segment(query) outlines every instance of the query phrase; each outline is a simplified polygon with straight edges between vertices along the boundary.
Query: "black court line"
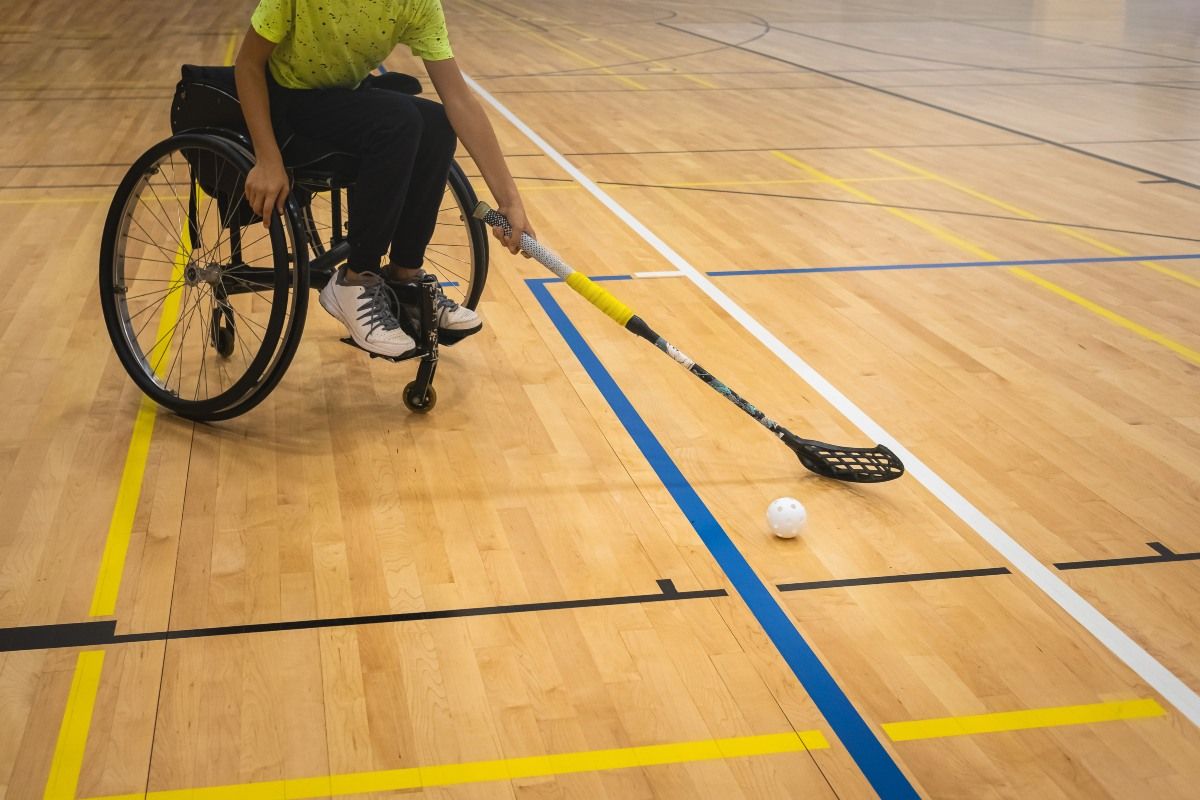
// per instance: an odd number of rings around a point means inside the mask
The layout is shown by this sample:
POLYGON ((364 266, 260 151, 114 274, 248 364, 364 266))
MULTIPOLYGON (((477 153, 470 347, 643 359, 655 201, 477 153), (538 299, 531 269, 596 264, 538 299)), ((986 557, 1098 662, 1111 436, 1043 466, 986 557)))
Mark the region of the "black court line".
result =
POLYGON ((712 42, 721 44, 725 47, 790 65, 817 74, 863 87, 887 96, 913 103, 1029 139, 1154 177, 1168 180, 1200 191, 1200 184, 1184 180, 1048 138, 1014 128, 928 101, 923 100, 898 92, 881 88, 834 73, 822 70, 738 44, 728 42, 666 23, 657 23, 663 27, 712 42))
MULTIPOLYGON (((795 75, 794 70, 724 70, 706 71, 672 68, 672 71, 662 72, 631 72, 627 73, 609 72, 601 74, 586 72, 540 73, 536 77, 541 78, 607 77, 639 77, 649 75, 690 75, 697 76, 720 75, 795 75)), ((518 73, 498 75, 479 74, 474 76, 480 80, 526 79, 533 76, 518 73)))
MULTIPOLYGON (((1060 81, 1015 82, 980 82, 925 84, 884 84, 876 88, 896 89, 901 88, 928 88, 932 89, 955 88, 1044 87, 1114 85, 1130 85, 1150 87, 1184 88, 1161 83, 1150 83, 1096 79, 1071 79, 1060 81)), ((683 87, 649 88, 641 89, 638 93, 750 92, 761 91, 821 92, 836 91, 861 91, 863 87, 853 86, 746 86, 712 87, 691 86, 683 87)), ((491 90, 494 95, 551 94, 569 95, 601 93, 629 93, 627 88, 559 88, 555 89, 533 89, 491 90)), ((654 77, 653 73, 639 73, 638 78, 654 77)))
POLYGON ((1162 563, 1169 563, 1200 560, 1200 552, 1182 553, 1175 553, 1160 542, 1148 542, 1147 546, 1156 551, 1154 555, 1054 563, 1055 567, 1060 570, 1074 570, 1162 563))
MULTIPOLYGON (((6 97, 0 97, 0 103, 41 103, 61 101, 66 102, 97 101, 132 101, 147 102, 151 101, 166 102, 164 95, 142 96, 109 96, 81 95, 79 96, 29 97, 18 98, 6 97)), ((22 91, 35 91, 33 90, 18 90, 22 91)))
MULTIPOLYGON (((940 64, 948 64, 970 69, 976 69, 986 72, 998 72, 1059 78, 1070 78, 1096 84, 1128 84, 1134 82, 1108 78, 1098 78, 1067 76, 1057 72, 1051 72, 1039 67, 1016 67, 978 64, 970 62, 953 61, 881 50, 823 37, 768 23, 768 27, 770 31, 787 33, 796 36, 843 48, 891 58, 940 64)), ((1165 88, 1179 88, 1183 90, 1192 91, 1187 87, 1175 87, 1163 82, 1141 82, 1133 85, 1153 86, 1165 88)))
POLYGON ((128 168, 129 163, 111 162, 102 162, 98 163, 37 163, 15 164, 0 164, 0 170, 11 169, 57 168, 106 168, 113 167, 128 168))
POLYGON ((40 185, 36 184, 22 184, 0 185, 0 191, 11 190, 32 190, 45 189, 49 190, 66 189, 89 189, 98 188, 113 189, 117 188, 118 184, 108 183, 90 183, 86 184, 44 184, 40 185))
MULTIPOLYGON (((768 152, 773 150, 792 151, 813 151, 879 149, 907 149, 969 147, 1039 147, 1044 145, 1037 142, 1015 142, 951 143, 939 144, 876 144, 809 146, 774 146, 731 148, 708 148, 656 150, 604 151, 584 151, 564 152, 563 155, 583 157, 599 156, 656 155, 679 155, 768 152)), ((537 152, 536 154, 517 154, 521 156, 545 156, 537 152)), ((512 154, 506 154, 506 158, 517 157, 512 154)))
POLYGON ((599 180, 598 184, 608 186, 716 193, 808 202, 826 203, 918 211, 929 213, 1000 220, 1032 225, 1047 225, 1190 242, 1200 242, 1199 238, 1124 229, 1070 222, 1034 219, 998 214, 916 206, 890 203, 880 203, 842 198, 822 197, 714 187, 690 186, 610 181, 599 180))
POLYGON ((776 588, 782 592, 819 589, 928 581, 1010 574, 1010 570, 1005 567, 989 567, 986 568, 891 575, 778 584, 776 588))
POLYGON ((542 611, 578 609, 722 597, 727 596, 727 590, 721 589, 678 591, 671 579, 659 579, 659 593, 503 605, 362 616, 318 619, 122 634, 114 633, 118 621, 112 620, 0 629, 0 652, 119 644, 339 627, 352 627, 376 624, 501 615, 542 611))
POLYGON ((1070 142, 1068 144, 1127 144, 1150 143, 1200 142, 1200 138, 1151 138, 1149 139, 1104 140, 1086 140, 1070 142))
MULTIPOLYGON (((1030 69, 1065 71, 1127 70, 1146 69, 1196 69, 1196 67, 1185 65, 1145 65, 1083 66, 1073 65, 1065 66, 1043 65, 1032 65, 1030 69)), ((856 74, 910 72, 948 72, 987 71, 991 69, 1004 69, 1002 68, 965 67, 897 68, 870 68, 842 70, 839 74, 856 74)))
MULTIPOLYGON (((981 21, 934 17, 933 19, 953 24, 960 24, 1020 36, 1058 41, 1088 47, 1100 48, 1170 60, 1186 62, 1190 64, 1200 64, 1200 62, 1192 59, 1161 54, 1153 52, 1087 41, 1017 30, 985 24, 981 21)), ((1164 65, 1168 68, 1180 68, 1189 69, 1194 67, 1183 65, 1164 65)))

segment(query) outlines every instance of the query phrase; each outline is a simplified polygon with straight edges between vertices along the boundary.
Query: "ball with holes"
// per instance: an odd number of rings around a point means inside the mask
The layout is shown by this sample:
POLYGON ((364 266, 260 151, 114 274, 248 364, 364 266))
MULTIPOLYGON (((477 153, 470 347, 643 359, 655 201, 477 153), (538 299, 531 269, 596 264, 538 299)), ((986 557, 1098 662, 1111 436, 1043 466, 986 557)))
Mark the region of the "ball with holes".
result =
POLYGON ((766 516, 769 529, 776 537, 786 539, 794 538, 801 533, 807 522, 807 511, 801 502, 791 497, 782 497, 771 502, 768 506, 766 516))

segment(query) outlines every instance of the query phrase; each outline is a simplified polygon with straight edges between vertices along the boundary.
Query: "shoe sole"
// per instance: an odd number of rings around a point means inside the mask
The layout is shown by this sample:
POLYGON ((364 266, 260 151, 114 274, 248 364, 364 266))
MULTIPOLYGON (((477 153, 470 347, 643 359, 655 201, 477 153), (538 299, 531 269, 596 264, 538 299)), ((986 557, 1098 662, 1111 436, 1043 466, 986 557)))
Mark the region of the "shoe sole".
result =
POLYGON ((439 344, 443 344, 451 346, 480 331, 484 324, 480 322, 475 326, 468 329, 454 329, 438 328, 438 335, 439 344))
MULTIPOLYGON (((367 342, 347 323, 342 315, 341 310, 335 299, 331 297, 327 300, 325 291, 323 289, 318 296, 319 303, 324 310, 344 325, 348 334, 357 346, 365 351, 390 358, 399 358, 417 350, 417 346, 414 340, 412 347, 399 353, 394 353, 380 349, 377 345, 367 342)), ((336 276, 330 280, 336 280, 336 276)))

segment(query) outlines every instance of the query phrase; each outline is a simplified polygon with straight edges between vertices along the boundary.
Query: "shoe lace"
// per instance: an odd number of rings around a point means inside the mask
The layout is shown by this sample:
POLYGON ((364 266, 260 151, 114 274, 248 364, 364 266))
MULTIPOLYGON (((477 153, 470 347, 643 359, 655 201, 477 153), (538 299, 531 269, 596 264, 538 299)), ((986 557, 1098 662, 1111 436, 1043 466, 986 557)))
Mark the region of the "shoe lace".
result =
POLYGON ((459 308, 459 303, 450 298, 446 295, 442 286, 439 282, 434 288, 434 297, 433 297, 435 309, 448 312, 453 312, 459 308))
POLYGON ((391 331, 400 328, 400 324, 393 310, 395 299, 394 291, 380 280, 364 284, 359 298, 362 302, 358 307, 359 314, 358 319, 365 322, 368 326, 367 336, 376 330, 391 331))

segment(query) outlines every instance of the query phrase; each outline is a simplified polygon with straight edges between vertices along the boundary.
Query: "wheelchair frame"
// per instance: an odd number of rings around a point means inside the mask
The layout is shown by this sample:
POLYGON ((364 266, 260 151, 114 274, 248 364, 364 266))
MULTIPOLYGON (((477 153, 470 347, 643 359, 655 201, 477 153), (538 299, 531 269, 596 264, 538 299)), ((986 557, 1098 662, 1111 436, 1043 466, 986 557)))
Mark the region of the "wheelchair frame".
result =
MULTIPOLYGON (((274 214, 268 227, 275 268, 250 266, 242 255, 242 229, 258 218, 241 205, 245 174, 253 164, 252 150, 236 95, 232 69, 184 65, 173 103, 171 118, 173 136, 149 149, 131 168, 113 199, 101 249, 101 300, 110 336, 127 372, 152 399, 186 417, 205 420, 227 419, 249 411, 270 393, 288 367, 302 335, 309 286, 321 288, 351 253, 345 232, 348 210, 343 207, 341 191, 354 183, 358 166, 356 158, 282 132, 279 137, 293 184, 282 219, 274 214), (190 175, 186 214, 191 253, 201 241, 200 192, 222 203, 218 222, 229 234, 229 264, 198 264, 189 256, 179 287, 207 283, 212 289, 212 308, 208 334, 214 350, 225 359, 233 352, 237 332, 231 297, 243 293, 280 290, 279 249, 285 251, 291 291, 291 316, 276 329, 276 311, 273 305, 269 332, 277 336, 269 353, 262 347, 242 378, 216 400, 187 401, 160 383, 134 348, 144 351, 133 332, 124 298, 127 288, 115 277, 116 260, 123 259, 133 193, 141 189, 164 155, 178 152, 186 159, 190 175), (312 198, 328 190, 331 231, 323 242, 312 211, 312 198), (225 159, 239 169, 230 175, 205 173, 204 154, 225 159)), ((405 328, 417 342, 416 350, 399 357, 371 355, 393 361, 420 359, 416 377, 405 387, 401 398, 409 411, 428 413, 437 402, 433 381, 438 361, 439 339, 434 313, 438 279, 428 274, 420 285, 420 302, 415 321, 398 308, 405 328)), ((451 164, 447 193, 452 194, 466 228, 469 250, 470 279, 464 305, 475 307, 486 280, 488 252, 487 228, 469 215, 476 197, 458 163, 451 164)), ((394 73, 370 79, 382 88, 419 94, 421 84, 414 78, 394 73)))

